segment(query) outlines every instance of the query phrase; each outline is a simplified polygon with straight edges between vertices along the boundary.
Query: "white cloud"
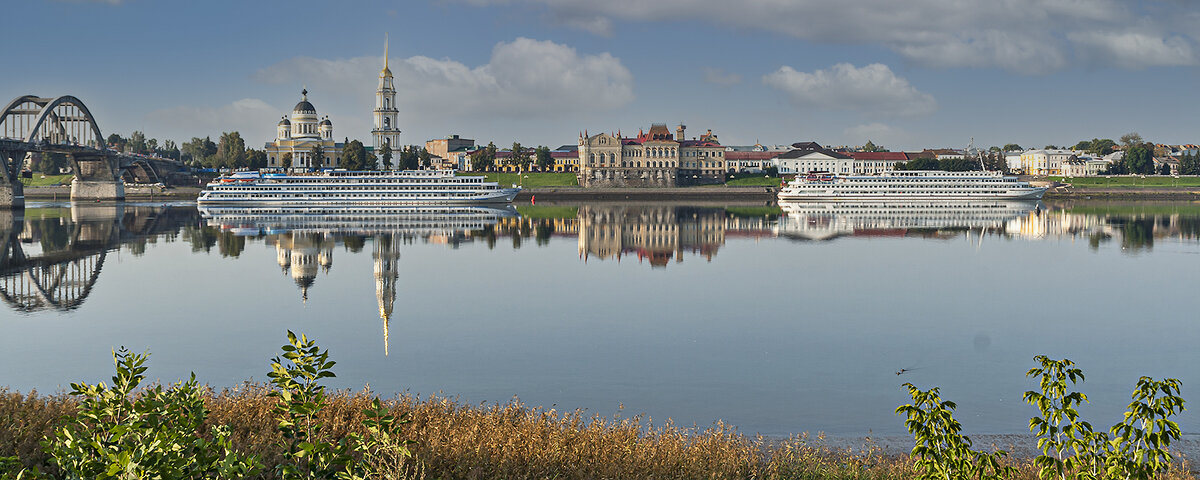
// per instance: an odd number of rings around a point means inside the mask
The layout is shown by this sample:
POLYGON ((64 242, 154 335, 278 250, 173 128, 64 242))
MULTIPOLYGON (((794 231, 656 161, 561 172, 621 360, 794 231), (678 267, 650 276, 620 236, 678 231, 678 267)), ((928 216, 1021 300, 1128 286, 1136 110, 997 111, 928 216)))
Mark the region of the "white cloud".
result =
POLYGON ((711 67, 704 67, 704 77, 707 82, 722 86, 731 86, 740 83, 742 79, 741 75, 730 72, 726 72, 722 69, 711 67))
POLYGON ((794 105, 800 108, 815 107, 832 110, 848 110, 877 113, 887 115, 922 115, 932 113, 938 105, 932 96, 919 91, 905 79, 897 76, 884 64, 872 64, 859 68, 847 63, 840 63, 826 70, 820 70, 810 73, 797 71, 788 65, 762 78, 764 83, 785 93, 794 105))
MULTIPOLYGON (((488 64, 472 67, 454 60, 415 56, 390 63, 398 93, 397 101, 402 112, 419 112, 423 117, 450 118, 471 114, 510 118, 557 117, 574 112, 611 110, 629 104, 634 99, 632 74, 619 60, 609 54, 581 55, 573 48, 552 42, 518 38, 512 42, 496 44, 488 64)), ((298 57, 262 69, 255 75, 258 80, 274 84, 302 83, 331 92, 351 90, 357 93, 352 102, 369 105, 373 103, 374 85, 347 90, 347 85, 363 85, 363 79, 377 78, 383 60, 379 56, 332 60, 298 57)))
POLYGON ((262 100, 254 98, 245 98, 220 107, 207 107, 179 106, 147 113, 147 119, 155 124, 155 131, 167 132, 169 138, 179 138, 186 142, 193 136, 216 135, 222 132, 239 131, 246 140, 249 147, 260 148, 257 139, 274 138, 275 134, 274 128, 280 116, 289 110, 271 106, 262 100))
POLYGON ((1082 63, 1129 68, 1194 64, 1193 46, 1199 38, 1192 22, 1178 20, 1195 16, 1193 1, 1131 2, 1119 0, 1011 0, 989 1, 938 0, 843 0, 835 2, 824 0, 604 0, 457 0, 475 5, 540 4, 550 12, 549 18, 558 23, 608 35, 612 28, 610 19, 643 22, 693 20, 742 29, 761 30, 824 43, 881 45, 921 64, 943 67, 996 67, 1027 73, 1049 72, 1082 63), (1128 25, 1138 25, 1142 34, 1125 33, 1128 25), (1139 59, 1138 54, 1149 55, 1149 59, 1139 59))
POLYGON ((1166 38, 1156 34, 1128 32, 1124 33, 1106 34, 1095 32, 1083 32, 1067 35, 1074 42, 1092 59, 1107 59, 1118 66, 1134 69, 1158 66, 1176 66, 1195 65, 1199 62, 1190 41, 1178 36, 1166 38))

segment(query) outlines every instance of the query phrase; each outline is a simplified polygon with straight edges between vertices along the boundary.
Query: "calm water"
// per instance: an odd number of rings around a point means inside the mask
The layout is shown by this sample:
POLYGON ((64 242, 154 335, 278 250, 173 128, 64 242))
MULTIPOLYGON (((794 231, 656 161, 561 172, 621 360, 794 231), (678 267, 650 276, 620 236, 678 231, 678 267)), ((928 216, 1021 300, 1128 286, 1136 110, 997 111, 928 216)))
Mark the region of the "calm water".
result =
MULTIPOLYGON (((1119 420, 1138 375, 1181 378, 1186 399, 1199 400, 1200 289, 1194 277, 1200 262, 1200 206, 1189 204, 968 205, 953 208, 795 205, 778 208, 613 204, 532 206, 441 212, 270 213, 200 211, 193 205, 32 204, 20 215, 1 214, 0 386, 45 392, 66 389, 69 382, 108 380, 110 350, 121 345, 151 352, 150 375, 172 382, 192 372, 217 387, 264 379, 288 328, 315 337, 338 361, 333 387, 458 397, 465 403, 521 402, 608 415, 645 413, 656 421, 707 426, 720 419, 746 432, 772 435, 823 431, 834 435, 903 434, 903 423, 892 411, 908 399, 901 382, 937 387, 959 405, 960 418, 970 433, 1022 433, 1035 410, 1019 398, 1036 384, 1023 376, 1036 354, 1072 358, 1088 374, 1083 389, 1094 402, 1083 415, 1103 427, 1119 420)), ((1190 412, 1181 421, 1186 432, 1198 431, 1190 412)))

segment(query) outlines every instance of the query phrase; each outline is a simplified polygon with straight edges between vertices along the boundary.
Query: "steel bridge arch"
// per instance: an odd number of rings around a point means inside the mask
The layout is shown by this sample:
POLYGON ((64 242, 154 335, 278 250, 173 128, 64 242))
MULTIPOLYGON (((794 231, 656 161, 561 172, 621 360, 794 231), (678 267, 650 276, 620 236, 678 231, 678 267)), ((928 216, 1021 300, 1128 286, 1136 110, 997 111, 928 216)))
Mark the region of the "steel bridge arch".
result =
MULTIPOLYGON (((31 103, 39 107, 39 112, 32 122, 19 128, 11 125, 4 129, 7 133, 10 129, 14 132, 22 132, 26 135, 20 139, 30 144, 42 140, 37 136, 41 133, 43 125, 49 118, 52 122, 52 127, 65 137, 66 127, 63 120, 55 113, 55 109, 60 106, 67 105, 77 108, 83 116, 82 119, 86 121, 98 148, 103 149, 104 145, 104 139, 94 116, 82 101, 70 94, 52 98, 45 98, 32 95, 24 95, 11 101, 0 114, 0 124, 4 124, 18 115, 17 111, 19 106, 31 103)), ((73 118, 68 120, 76 121, 80 119, 73 118)))

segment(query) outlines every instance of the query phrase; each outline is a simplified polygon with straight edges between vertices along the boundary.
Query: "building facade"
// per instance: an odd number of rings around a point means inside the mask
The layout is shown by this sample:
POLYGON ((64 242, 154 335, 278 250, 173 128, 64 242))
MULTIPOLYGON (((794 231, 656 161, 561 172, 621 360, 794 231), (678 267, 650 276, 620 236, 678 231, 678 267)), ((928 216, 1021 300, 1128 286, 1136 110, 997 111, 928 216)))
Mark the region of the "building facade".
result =
POLYGON ((334 141, 332 123, 328 117, 320 119, 314 106, 307 100, 307 89, 302 91, 302 99, 295 106, 290 116, 284 116, 277 125, 277 136, 274 141, 265 144, 264 150, 268 158, 268 167, 275 168, 285 167, 285 156, 290 154, 291 160, 287 167, 298 169, 314 169, 335 167, 345 145, 334 141))
POLYGON ((386 143, 395 152, 400 144, 400 131, 398 127, 398 110, 395 104, 395 98, 396 92, 394 86, 392 73, 388 66, 388 49, 387 42, 385 39, 385 46, 384 65, 379 75, 373 119, 372 140, 373 151, 377 153, 386 143))
POLYGON ((670 187, 696 184, 723 183, 725 172, 725 148, 715 141, 715 135, 705 134, 708 139, 682 140, 686 127, 680 124, 674 136, 664 124, 653 124, 649 132, 640 132, 635 138, 623 138, 619 132, 615 134, 605 133, 592 136, 585 133, 580 134, 578 148, 579 169, 577 174, 580 186, 586 187, 670 187))
POLYGON ((793 144, 793 150, 782 153, 775 157, 773 162, 780 174, 805 174, 811 172, 827 172, 841 174, 850 174, 854 172, 854 158, 848 155, 833 151, 825 148, 815 142, 802 142, 793 144))
POLYGON ((1042 149, 1040 150, 1030 150, 1023 152, 1020 156, 1020 169, 1022 173, 1033 175, 1062 175, 1064 163, 1077 159, 1072 151, 1066 150, 1052 150, 1042 149))

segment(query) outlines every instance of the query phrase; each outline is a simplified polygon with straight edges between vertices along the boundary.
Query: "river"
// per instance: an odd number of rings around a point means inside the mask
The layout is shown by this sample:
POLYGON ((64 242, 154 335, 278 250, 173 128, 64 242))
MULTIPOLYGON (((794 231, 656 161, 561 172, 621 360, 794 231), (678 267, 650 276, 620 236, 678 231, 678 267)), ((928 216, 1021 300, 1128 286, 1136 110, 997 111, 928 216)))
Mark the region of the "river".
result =
MULTIPOLYGON (((521 401, 528 405, 653 419, 703 427, 721 420, 747 434, 785 435, 807 431, 849 436, 904 434, 903 421, 892 410, 909 399, 901 383, 941 387, 968 433, 1021 434, 1036 411, 1020 399, 1037 384, 1024 376, 1038 354, 1073 360, 1086 372, 1084 417, 1101 428, 1118 422, 1139 375, 1180 378, 1185 399, 1197 399, 1200 292, 1195 276, 1200 254, 1200 206, 1187 203, 1099 203, 871 206, 867 205, 704 206, 664 204, 521 204, 515 208, 371 212, 269 212, 199 211, 194 204, 79 204, 32 202, 22 214, 0 213, 0 292, 6 305, 0 312, 0 386, 45 393, 67 390, 70 382, 108 380, 114 347, 151 352, 149 377, 173 382, 194 371, 201 381, 219 387, 264 380, 288 329, 314 337, 338 361, 332 387, 452 397, 469 404, 521 401)), ((1193 413, 1182 415, 1184 432, 1195 433, 1193 413)))

